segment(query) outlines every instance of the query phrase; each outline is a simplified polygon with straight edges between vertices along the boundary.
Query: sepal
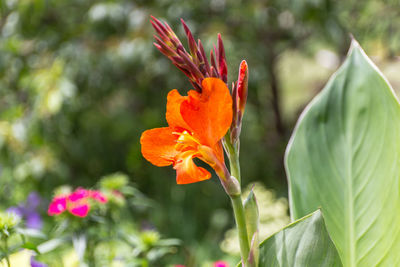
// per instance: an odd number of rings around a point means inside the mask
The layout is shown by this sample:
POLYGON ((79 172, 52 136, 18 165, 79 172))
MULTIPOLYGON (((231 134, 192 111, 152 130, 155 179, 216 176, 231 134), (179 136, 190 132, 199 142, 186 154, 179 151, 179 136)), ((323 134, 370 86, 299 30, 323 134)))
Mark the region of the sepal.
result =
POLYGON ((258 267, 259 263, 259 235, 258 231, 256 231, 253 236, 251 240, 250 246, 250 250, 246 265, 246 267, 258 267))
POLYGON ((249 237, 253 237, 256 232, 258 232, 259 224, 259 214, 257 202, 253 189, 252 189, 247 197, 244 202, 244 210, 245 214, 246 222, 247 233, 249 237))

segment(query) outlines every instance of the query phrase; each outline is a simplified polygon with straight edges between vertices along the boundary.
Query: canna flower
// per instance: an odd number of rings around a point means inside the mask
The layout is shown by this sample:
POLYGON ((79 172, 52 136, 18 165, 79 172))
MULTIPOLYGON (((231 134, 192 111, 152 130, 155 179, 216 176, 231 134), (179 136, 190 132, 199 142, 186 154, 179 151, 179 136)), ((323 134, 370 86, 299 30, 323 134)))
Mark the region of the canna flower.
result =
POLYGON ((82 218, 87 216, 90 210, 90 205, 89 200, 92 199, 96 200, 98 202, 103 204, 107 202, 107 198, 99 191, 95 190, 88 190, 81 188, 79 188, 70 194, 66 195, 59 195, 53 198, 49 206, 48 210, 48 214, 51 216, 60 214, 67 210, 73 215, 78 217, 82 217, 82 218))
POLYGON ((168 123, 169 127, 157 128, 143 132, 140 140, 142 147, 142 154, 148 161, 157 166, 168 166, 172 164, 177 173, 176 180, 178 184, 187 184, 202 181, 210 178, 211 174, 205 169, 197 166, 193 161, 194 158, 198 158, 212 167, 221 179, 222 185, 230 178, 225 167, 223 151, 221 140, 227 132, 231 125, 232 119, 232 99, 229 90, 224 82, 217 78, 205 78, 202 82, 201 94, 194 90, 189 91, 187 96, 181 96, 176 89, 169 92, 167 99, 167 104, 166 119, 168 123))

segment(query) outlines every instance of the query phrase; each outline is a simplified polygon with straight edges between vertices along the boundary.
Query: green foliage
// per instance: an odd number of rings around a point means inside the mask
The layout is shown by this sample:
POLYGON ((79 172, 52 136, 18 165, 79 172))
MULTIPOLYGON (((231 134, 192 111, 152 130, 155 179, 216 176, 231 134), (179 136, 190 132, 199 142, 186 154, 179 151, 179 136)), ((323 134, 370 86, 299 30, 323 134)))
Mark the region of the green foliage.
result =
POLYGON ((399 252, 400 244, 399 232, 400 220, 399 176, 400 178, 399 157, 400 145, 398 132, 400 113, 400 106, 391 87, 355 41, 353 41, 348 57, 341 67, 328 83, 324 89, 309 105, 301 116, 287 149, 286 164, 290 187, 290 202, 292 218, 296 219, 321 206, 325 218, 328 231, 339 252, 344 266, 397 266, 400 260, 399 252))
POLYGON ((109 190, 120 190, 125 187, 128 183, 129 181, 129 177, 126 175, 122 173, 113 173, 115 174, 108 175, 102 178, 101 179, 100 184, 101 188, 109 190))
POLYGON ((293 266, 304 267, 308 266, 333 267, 337 267, 342 266, 338 253, 326 229, 324 220, 321 211, 317 211, 298 220, 287 226, 283 229, 267 239, 260 244, 260 267, 280 267, 293 266))
MULTIPOLYGON (((261 241, 267 238, 281 229, 291 221, 288 215, 288 206, 287 199, 282 197, 278 198, 273 190, 267 188, 262 183, 258 182, 253 185, 250 185, 243 190, 242 196, 249 195, 252 189, 257 199, 258 210, 259 214, 259 223, 258 228, 259 240, 261 241)), ((237 238, 237 232, 235 228, 226 231, 224 240, 221 243, 221 247, 224 252, 228 254, 237 255, 239 254, 239 246, 237 238)))
POLYGON ((342 264, 338 253, 326 229, 325 223, 321 211, 318 210, 290 224, 268 238, 260 244, 260 258, 259 267, 284 267, 288 266, 301 267, 315 266, 326 267, 340 267, 342 264))

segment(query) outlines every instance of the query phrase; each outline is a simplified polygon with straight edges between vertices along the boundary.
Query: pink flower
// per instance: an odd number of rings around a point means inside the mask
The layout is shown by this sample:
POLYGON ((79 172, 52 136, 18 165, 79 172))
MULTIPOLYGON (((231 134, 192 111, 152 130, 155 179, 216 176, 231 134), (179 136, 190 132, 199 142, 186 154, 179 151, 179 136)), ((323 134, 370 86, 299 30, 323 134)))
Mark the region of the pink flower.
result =
POLYGON ((187 267, 184 265, 174 265, 174 267, 187 267))
POLYGON ((101 203, 106 203, 108 201, 106 197, 99 191, 98 190, 94 190, 90 192, 90 197, 97 201, 101 203))
POLYGON ((88 190, 81 188, 77 188, 74 192, 69 195, 68 198, 69 200, 74 202, 89 197, 90 193, 90 190, 88 190))
POLYGON ((70 208, 68 209, 70 213, 74 215, 74 216, 81 217, 81 218, 86 217, 90 209, 90 206, 86 203, 84 204, 78 205, 70 208))
POLYGON ((95 200, 98 202, 103 204, 107 202, 107 198, 99 191, 95 190, 94 191, 81 188, 77 188, 76 190, 68 195, 60 195, 55 197, 50 204, 48 209, 48 213, 50 216, 62 214, 67 209, 72 215, 83 218, 87 216, 90 210, 89 200, 90 198, 95 200))
POLYGON ((229 267, 229 264, 223 261, 216 261, 218 262, 214 262, 214 267, 229 267))
POLYGON ((51 216, 60 214, 66 210, 67 206, 67 197, 65 196, 60 195, 55 197, 50 204, 48 210, 48 214, 51 216))

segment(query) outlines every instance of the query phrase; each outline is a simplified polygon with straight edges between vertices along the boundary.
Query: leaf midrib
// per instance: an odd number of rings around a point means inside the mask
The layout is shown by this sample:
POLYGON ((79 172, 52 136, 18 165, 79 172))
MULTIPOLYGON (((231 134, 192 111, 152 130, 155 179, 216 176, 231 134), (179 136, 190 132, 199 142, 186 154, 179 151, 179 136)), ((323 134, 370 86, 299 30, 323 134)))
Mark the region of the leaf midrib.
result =
POLYGON ((340 102, 342 114, 341 118, 342 130, 345 136, 346 143, 347 147, 347 156, 348 158, 346 166, 346 180, 347 190, 346 194, 348 206, 346 210, 347 214, 346 215, 347 222, 346 226, 348 234, 349 240, 349 251, 348 258, 344 263, 349 263, 349 267, 356 267, 355 248, 355 241, 354 218, 354 210, 353 187, 353 178, 352 174, 353 162, 353 151, 352 147, 353 130, 351 126, 351 116, 346 117, 345 91, 348 87, 351 68, 351 64, 349 64, 345 73, 343 84, 341 92, 341 100, 340 102), (350 119, 347 122, 345 118, 350 119))
POLYGON ((348 201, 345 202, 349 203, 347 210, 348 229, 349 233, 349 254, 350 260, 349 258, 350 265, 351 267, 355 267, 356 265, 355 254, 355 246, 354 223, 354 209, 353 188, 352 169, 352 148, 351 143, 352 137, 353 135, 351 130, 347 136, 347 138, 348 154, 351 159, 349 160, 348 161, 346 173, 347 177, 346 178, 348 182, 347 183, 347 195, 348 201))

